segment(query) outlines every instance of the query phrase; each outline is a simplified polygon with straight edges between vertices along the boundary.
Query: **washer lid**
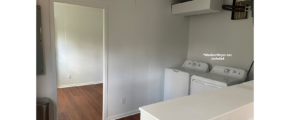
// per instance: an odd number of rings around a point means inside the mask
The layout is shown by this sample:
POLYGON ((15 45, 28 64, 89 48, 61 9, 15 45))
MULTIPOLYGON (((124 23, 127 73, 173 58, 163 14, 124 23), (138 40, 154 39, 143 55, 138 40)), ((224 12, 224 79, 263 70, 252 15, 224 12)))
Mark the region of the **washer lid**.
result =
POLYGON ((223 87, 232 85, 241 83, 244 81, 241 79, 234 78, 226 76, 225 76, 209 73, 202 73, 204 74, 194 75, 191 77, 191 80, 196 80, 201 82, 205 82, 206 83, 215 85, 223 87))

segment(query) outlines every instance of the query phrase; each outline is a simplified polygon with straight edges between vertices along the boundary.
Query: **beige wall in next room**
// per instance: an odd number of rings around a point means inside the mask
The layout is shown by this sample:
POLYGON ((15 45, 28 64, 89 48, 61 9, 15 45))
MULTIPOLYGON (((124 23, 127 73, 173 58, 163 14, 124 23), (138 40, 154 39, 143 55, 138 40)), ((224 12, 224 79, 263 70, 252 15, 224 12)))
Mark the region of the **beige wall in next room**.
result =
POLYGON ((66 4, 62 3, 54 3, 54 8, 55 32, 56 50, 57 72, 57 82, 59 88, 101 83, 103 78, 103 27, 104 23, 103 18, 103 9, 94 8, 82 6, 66 4))

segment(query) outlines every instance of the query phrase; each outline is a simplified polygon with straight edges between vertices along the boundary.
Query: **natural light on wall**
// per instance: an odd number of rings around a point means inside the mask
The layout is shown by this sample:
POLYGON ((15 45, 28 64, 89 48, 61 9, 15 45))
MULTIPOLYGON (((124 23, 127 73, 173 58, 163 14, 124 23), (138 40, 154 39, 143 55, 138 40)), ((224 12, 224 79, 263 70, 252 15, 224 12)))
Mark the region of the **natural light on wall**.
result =
POLYGON ((103 29, 104 25, 104 20, 103 9, 94 8, 82 6, 74 5, 59 3, 54 3, 55 27, 56 46, 57 76, 58 88, 68 87, 75 86, 93 84, 97 83, 101 83, 103 79, 103 41, 104 33, 103 29))

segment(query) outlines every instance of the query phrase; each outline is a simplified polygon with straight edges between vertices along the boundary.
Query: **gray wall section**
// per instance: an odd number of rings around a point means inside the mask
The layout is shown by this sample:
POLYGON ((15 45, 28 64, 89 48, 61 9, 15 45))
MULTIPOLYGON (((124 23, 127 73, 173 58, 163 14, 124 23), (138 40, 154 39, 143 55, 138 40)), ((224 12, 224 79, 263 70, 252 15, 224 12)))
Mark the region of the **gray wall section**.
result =
POLYGON ((138 110, 139 107, 150 104, 162 101, 163 92, 164 70, 166 67, 175 66, 179 66, 187 57, 188 32, 189 28, 189 19, 184 17, 171 15, 171 0, 165 0, 159 1, 153 0, 137 0, 137 4, 133 1, 111 1, 109 8, 109 57, 108 76, 109 80, 108 99, 109 118, 118 115, 122 115, 125 113, 138 110), (126 104, 121 106, 120 102, 122 97, 126 98, 126 104))
MULTIPOLYGON (((247 71, 251 64, 254 59, 254 55, 253 26, 253 20, 251 16, 249 19, 241 20, 231 20, 231 12, 227 11, 222 11, 224 12, 218 13, 201 15, 195 16, 191 16, 190 19, 189 41, 188 50, 188 59, 193 60, 202 61, 210 64, 211 68, 215 65, 220 65, 234 67, 243 69, 247 71), (221 61, 215 60, 217 61, 211 60, 211 57, 205 57, 203 54, 206 53, 219 53, 232 54, 232 57, 225 57, 225 60, 221 61)), ((249 78, 251 81, 253 78, 253 68, 249 78)), ((230 0, 225 0, 226 4, 231 4, 230 0)))

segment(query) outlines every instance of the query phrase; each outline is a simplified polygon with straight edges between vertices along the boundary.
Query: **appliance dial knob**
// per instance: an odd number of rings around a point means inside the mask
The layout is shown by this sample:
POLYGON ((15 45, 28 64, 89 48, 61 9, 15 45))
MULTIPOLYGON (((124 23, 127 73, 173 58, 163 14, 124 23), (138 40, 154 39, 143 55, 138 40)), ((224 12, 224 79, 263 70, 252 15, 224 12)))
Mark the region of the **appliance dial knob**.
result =
POLYGON ((236 71, 234 70, 231 72, 234 74, 236 74, 236 71))
POLYGON ((227 74, 231 71, 229 69, 225 69, 224 72, 225 73, 227 74))

